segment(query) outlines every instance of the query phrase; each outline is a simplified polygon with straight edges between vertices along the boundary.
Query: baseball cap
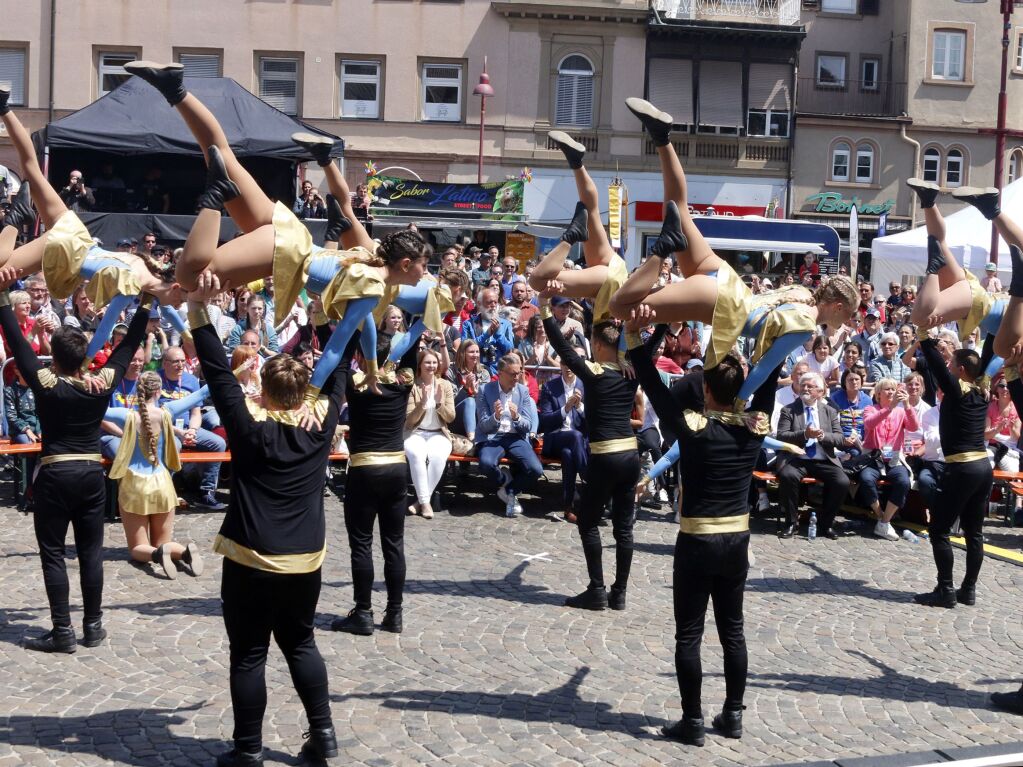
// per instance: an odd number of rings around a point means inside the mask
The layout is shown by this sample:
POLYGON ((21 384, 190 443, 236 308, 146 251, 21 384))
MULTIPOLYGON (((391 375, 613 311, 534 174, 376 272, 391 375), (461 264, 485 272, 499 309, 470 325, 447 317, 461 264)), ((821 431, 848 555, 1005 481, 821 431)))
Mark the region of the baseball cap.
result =
POLYGON ((698 358, 693 358, 688 361, 686 365, 686 370, 704 366, 703 360, 698 358))
POLYGON ((551 305, 555 307, 564 305, 572 303, 572 300, 570 298, 563 296, 554 296, 551 300, 551 305))
POLYGON ((130 247, 133 243, 132 239, 128 238, 122 238, 117 241, 116 246, 117 248, 124 247, 130 247))
POLYGON ((112 328, 112 333, 122 332, 123 333, 127 333, 128 329, 128 325, 124 323, 118 323, 112 328))
POLYGON ((866 312, 866 316, 869 317, 880 318, 880 313, 876 308, 871 308, 866 312))
POLYGON ((996 271, 997 267, 995 263, 993 262, 988 262, 985 266, 985 270, 988 271, 996 271))
POLYGON ((149 320, 157 319, 161 319, 160 307, 154 307, 150 309, 149 316, 149 320))

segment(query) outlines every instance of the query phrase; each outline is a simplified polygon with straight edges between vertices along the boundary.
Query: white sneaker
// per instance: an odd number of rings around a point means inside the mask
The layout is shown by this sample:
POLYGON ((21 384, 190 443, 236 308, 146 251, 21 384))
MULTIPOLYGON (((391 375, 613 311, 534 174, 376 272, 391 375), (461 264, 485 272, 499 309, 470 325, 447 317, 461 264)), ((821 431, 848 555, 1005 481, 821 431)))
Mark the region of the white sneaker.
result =
POLYGON ((752 541, 748 546, 748 566, 753 568, 756 564, 756 557, 753 550, 752 541))
POLYGON ((874 531, 875 536, 883 538, 890 541, 898 541, 899 537, 890 524, 879 520, 875 526, 874 531))
POLYGON ((759 495, 758 502, 758 511, 763 512, 770 510, 770 503, 769 498, 766 493, 759 495))
POLYGON ((506 502, 506 509, 505 511, 506 517, 513 518, 517 516, 521 512, 521 508, 514 494, 506 491, 505 494, 507 499, 506 502))
POLYGON ((668 504, 669 500, 666 490, 662 488, 658 491, 657 498, 658 501, 663 504, 668 504))

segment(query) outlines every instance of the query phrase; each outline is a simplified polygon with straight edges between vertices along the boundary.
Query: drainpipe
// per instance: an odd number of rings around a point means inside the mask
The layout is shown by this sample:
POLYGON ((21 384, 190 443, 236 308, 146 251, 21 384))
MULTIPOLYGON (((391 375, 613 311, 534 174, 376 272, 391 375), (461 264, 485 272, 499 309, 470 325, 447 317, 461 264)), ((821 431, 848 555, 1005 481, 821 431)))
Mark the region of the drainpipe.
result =
MULTIPOLYGON (((906 123, 900 124, 900 138, 907 143, 914 147, 914 159, 910 177, 918 177, 918 172, 920 160, 921 144, 917 141, 907 135, 906 128, 906 123)), ((911 207, 910 211, 911 215, 911 228, 916 226, 916 213, 918 200, 917 195, 915 193, 910 194, 911 200, 911 207)))
POLYGON ((49 66, 48 89, 48 122, 52 123, 54 119, 55 104, 54 95, 55 71, 55 48, 56 36, 55 32, 56 16, 56 8, 57 0, 50 0, 50 18, 49 41, 49 66))

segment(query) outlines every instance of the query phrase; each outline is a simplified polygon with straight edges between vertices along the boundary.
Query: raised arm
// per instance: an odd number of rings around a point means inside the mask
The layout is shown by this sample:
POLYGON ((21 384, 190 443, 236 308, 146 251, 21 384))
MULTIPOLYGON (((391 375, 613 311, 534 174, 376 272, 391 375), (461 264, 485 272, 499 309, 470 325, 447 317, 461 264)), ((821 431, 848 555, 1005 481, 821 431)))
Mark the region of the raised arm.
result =
POLYGON ((595 377, 582 359, 564 336, 551 312, 549 302, 544 300, 541 305, 541 315, 543 319, 543 325, 548 339, 562 362, 577 376, 585 381, 591 380, 595 377))
POLYGON ((674 435, 680 434, 682 429, 683 415, 670 391, 663 382, 654 364, 650 353, 644 345, 638 333, 633 330, 626 332, 627 355, 635 370, 637 378, 654 411, 668 432, 674 435))
POLYGON ((943 357, 937 348, 937 339, 927 338, 920 341, 920 349, 936 381, 946 397, 957 399, 961 398, 962 391, 959 385, 959 379, 950 372, 943 357))
POLYGON ((178 400, 171 400, 164 404, 163 408, 167 410, 172 416, 172 420, 195 407, 201 406, 205 401, 209 395, 209 386, 205 385, 194 392, 183 398, 178 400))
POLYGON ((124 375, 136 351, 144 340, 149 317, 151 298, 142 295, 141 300, 126 334, 119 345, 112 351, 103 369, 110 369, 113 373, 111 388, 116 387, 124 375))
POLYGON ((104 420, 114 423, 123 430, 127 419, 134 411, 128 408, 112 407, 107 409, 104 420))

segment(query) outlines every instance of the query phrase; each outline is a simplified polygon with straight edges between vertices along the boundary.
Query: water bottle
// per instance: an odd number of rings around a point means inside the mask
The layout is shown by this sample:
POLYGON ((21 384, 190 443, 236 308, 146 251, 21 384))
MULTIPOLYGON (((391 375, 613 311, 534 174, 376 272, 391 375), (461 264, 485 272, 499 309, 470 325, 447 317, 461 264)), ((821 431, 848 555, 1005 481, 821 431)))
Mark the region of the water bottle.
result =
POLYGON ((902 538, 906 541, 912 543, 919 543, 919 539, 909 528, 903 530, 902 538))
POLYGON ((815 512, 811 512, 808 528, 808 539, 812 541, 816 539, 817 535, 817 517, 815 512))

